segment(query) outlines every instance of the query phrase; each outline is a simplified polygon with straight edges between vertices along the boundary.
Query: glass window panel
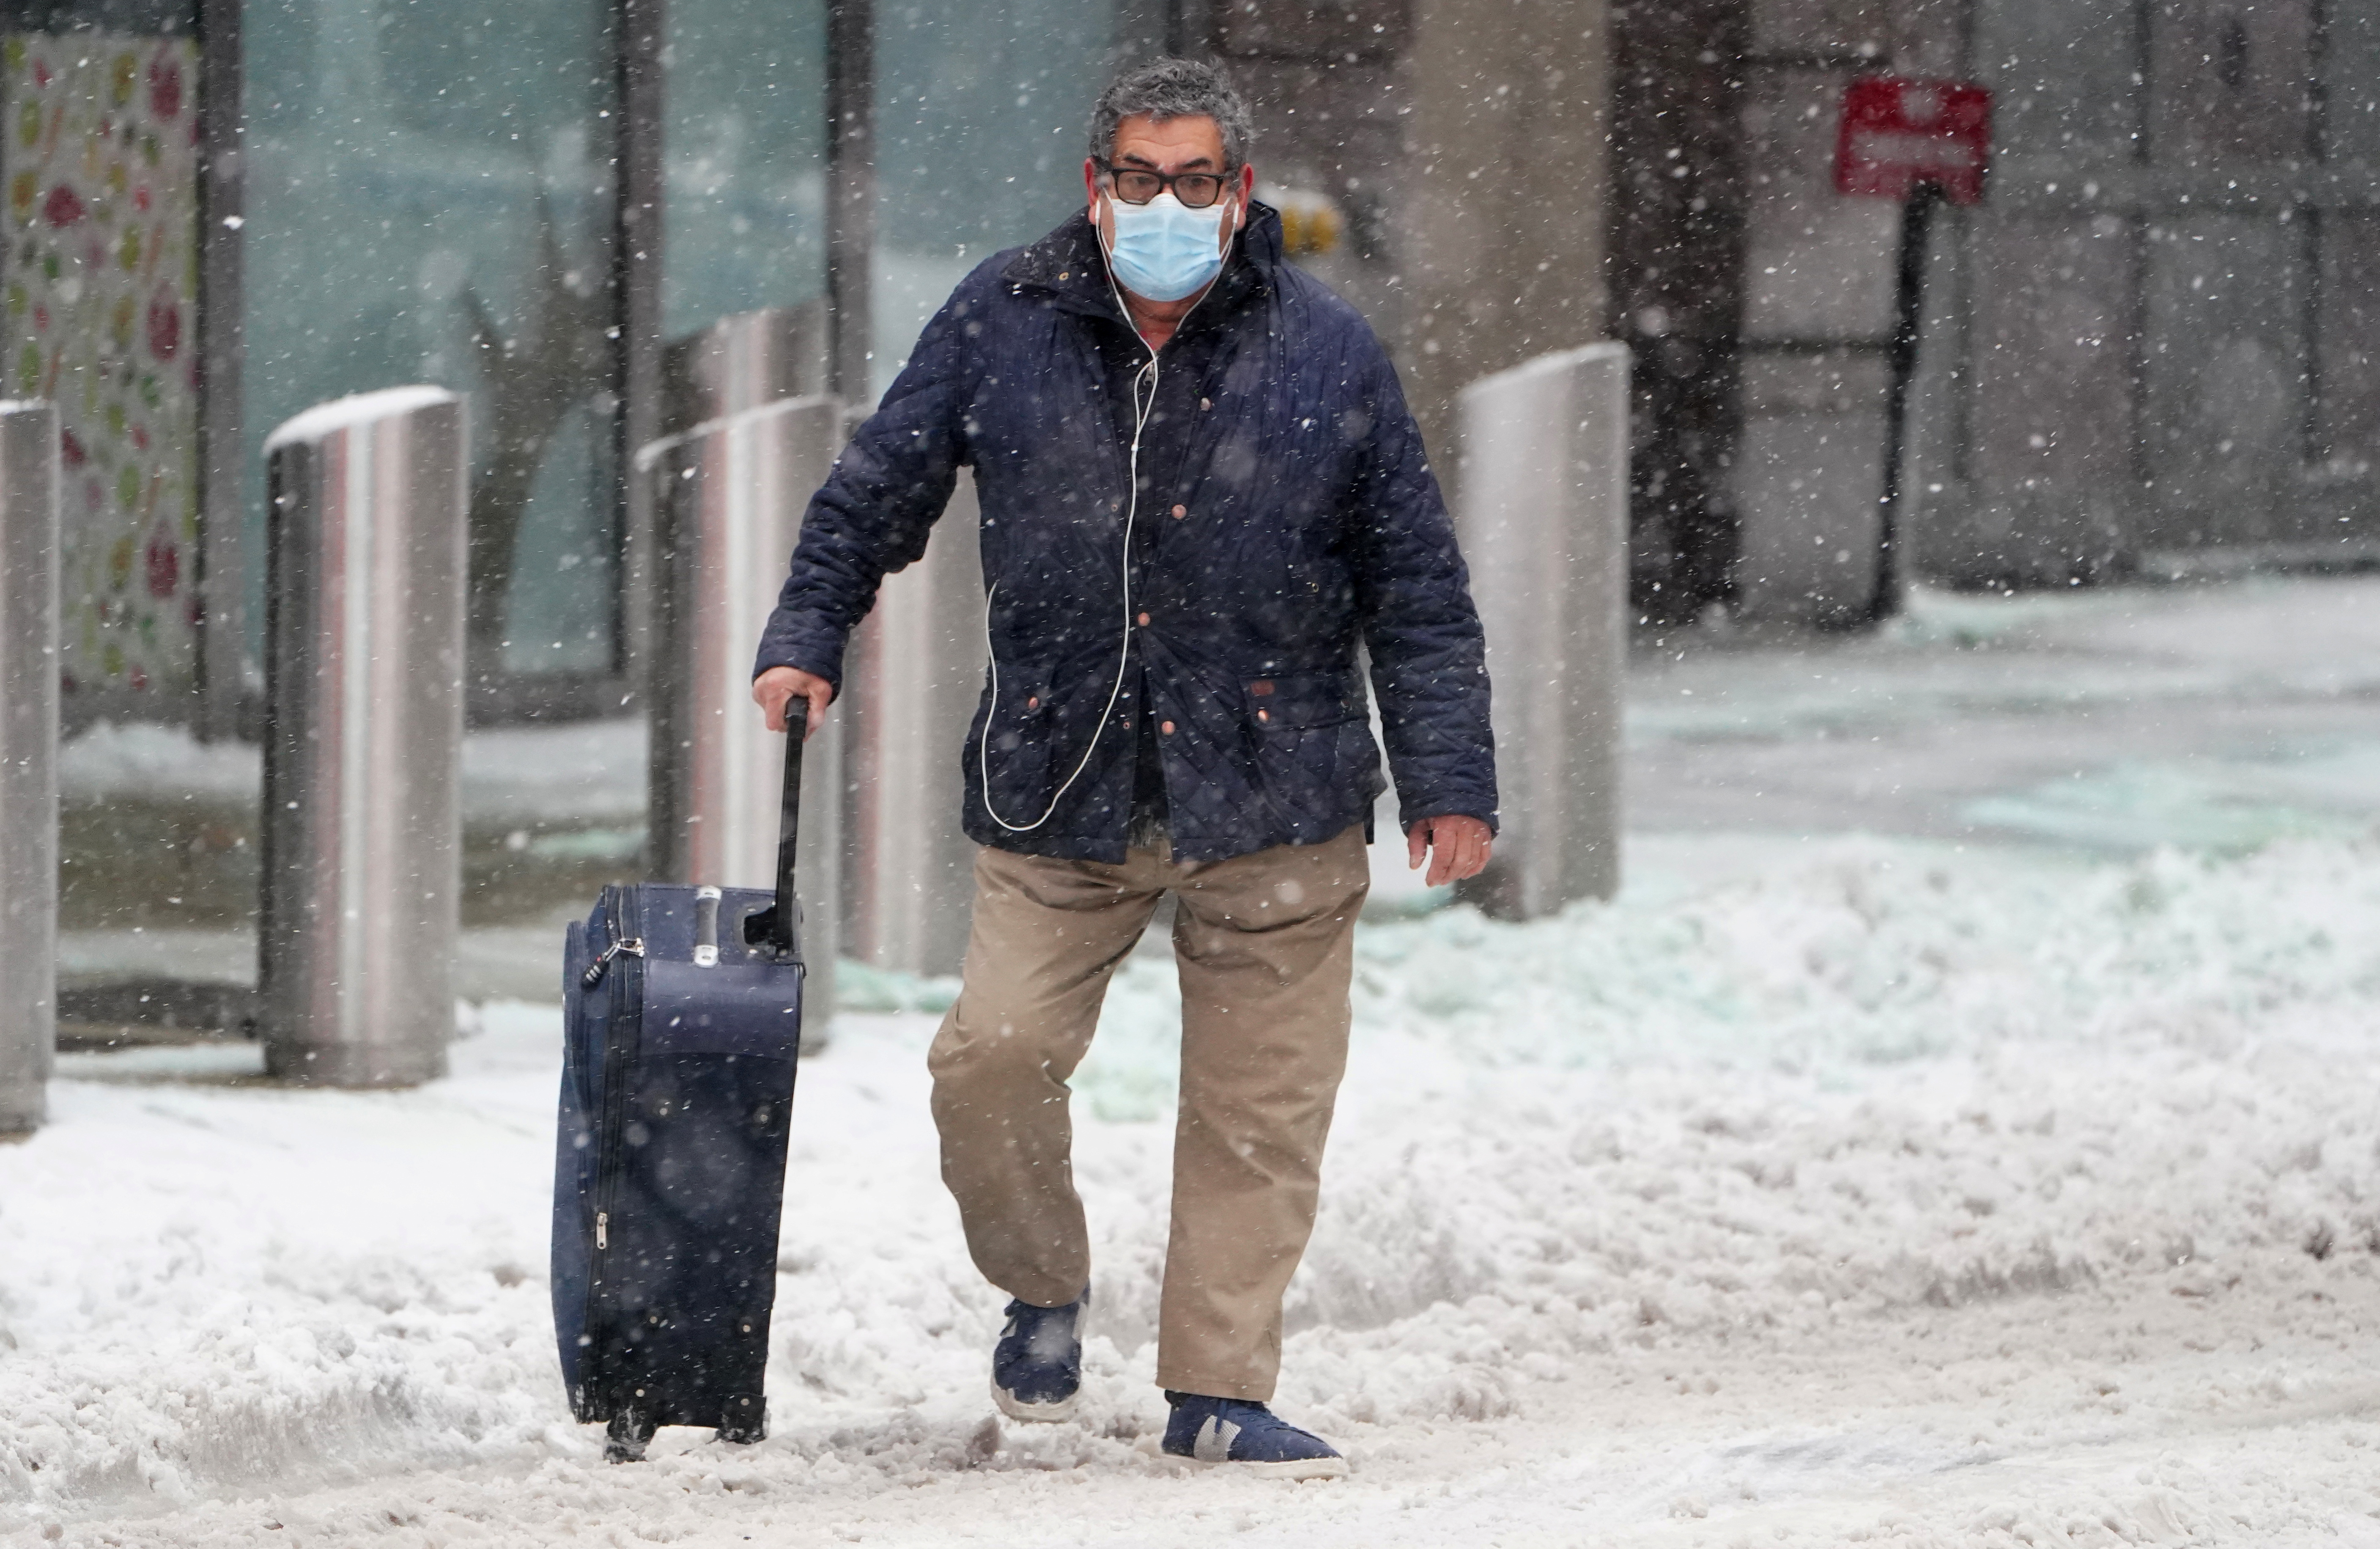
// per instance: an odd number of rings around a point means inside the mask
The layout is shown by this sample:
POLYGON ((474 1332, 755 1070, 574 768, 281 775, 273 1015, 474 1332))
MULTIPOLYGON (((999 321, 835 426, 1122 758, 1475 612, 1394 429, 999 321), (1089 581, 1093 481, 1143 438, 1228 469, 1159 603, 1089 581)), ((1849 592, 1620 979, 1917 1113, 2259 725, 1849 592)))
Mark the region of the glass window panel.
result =
POLYGON ((771 307, 792 307, 822 297, 825 278, 825 5, 820 0, 674 0, 668 9, 667 101, 663 143, 667 167, 662 306, 665 334, 674 339, 700 330, 722 316, 771 307))
POLYGON ((1983 0, 1975 22, 1977 74, 1996 91, 1994 130, 2001 150, 2017 154, 2100 158, 2131 156, 2141 118, 2143 61, 2131 0, 1983 0))
POLYGON ((2374 448, 2380 448, 2380 216, 2342 212, 2325 216, 2315 230, 2320 267, 2317 272, 2314 384, 2318 393, 2314 457, 2333 461, 2334 472, 2369 465, 2374 448))
POLYGON ((2324 153, 2329 158, 2380 163, 2380 12, 2365 6, 2334 6, 2325 17, 2322 66, 2325 91, 2324 111, 2324 153))
MULTIPOLYGON (((612 53, 605 0, 256 0, 247 7, 247 349, 245 408, 255 552, 261 554, 262 437, 285 418, 325 397, 419 381, 468 393, 473 455, 473 670, 607 672, 614 663, 618 496, 609 427, 612 53)), ((250 576, 261 604, 261 565, 250 576)))
POLYGON ((1108 78, 1118 19, 1113 0, 1002 0, 963 7, 914 0, 892 0, 876 10, 877 245, 872 271, 874 390, 888 387, 925 323, 962 277, 992 251, 1042 237, 1083 203, 1080 174, 1088 113, 1108 78))
POLYGON ((2150 142, 2155 161, 2208 170, 2253 160, 2293 161, 2310 152, 2315 18, 2311 0, 2168 0, 2152 12, 2150 142))
POLYGON ((2274 496, 2301 457, 2306 412, 2305 263, 2300 228, 2252 216, 2225 213, 2166 218, 2150 230, 2143 290, 2144 424, 2157 506, 2148 543, 2162 549, 2269 542, 2274 496))

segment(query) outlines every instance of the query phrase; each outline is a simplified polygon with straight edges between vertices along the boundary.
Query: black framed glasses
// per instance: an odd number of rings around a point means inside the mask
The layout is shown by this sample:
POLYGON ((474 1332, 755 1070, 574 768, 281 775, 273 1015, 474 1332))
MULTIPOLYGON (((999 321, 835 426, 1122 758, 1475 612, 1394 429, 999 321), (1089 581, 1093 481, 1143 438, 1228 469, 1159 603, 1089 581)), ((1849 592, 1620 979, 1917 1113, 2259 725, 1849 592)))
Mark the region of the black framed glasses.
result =
POLYGON ((1189 172, 1169 175, 1145 168, 1123 166, 1095 159, 1095 164, 1110 182, 1112 192, 1122 201, 1135 205, 1147 204, 1161 192, 1170 189, 1184 206, 1197 209, 1211 207, 1223 194, 1232 178, 1230 173, 1189 172))

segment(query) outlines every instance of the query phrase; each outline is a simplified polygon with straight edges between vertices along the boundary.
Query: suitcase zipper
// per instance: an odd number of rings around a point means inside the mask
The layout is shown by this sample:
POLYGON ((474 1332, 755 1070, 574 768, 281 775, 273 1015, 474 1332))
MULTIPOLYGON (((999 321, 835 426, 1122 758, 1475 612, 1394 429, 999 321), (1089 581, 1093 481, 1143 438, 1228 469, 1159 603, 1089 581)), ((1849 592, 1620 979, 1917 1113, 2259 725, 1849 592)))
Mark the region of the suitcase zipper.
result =
POLYGON ((623 954, 644 957, 646 947, 641 936, 623 939, 618 933, 615 921, 612 939, 583 973, 581 982, 586 989, 592 989, 600 983, 612 961, 623 954))
MULTIPOLYGON (((622 1153, 627 1098, 628 1038, 621 1036, 630 1017, 637 1018, 633 1035, 641 1043, 640 997, 634 993, 638 982, 625 970, 612 989, 613 1037, 607 1042, 606 1063, 604 1143, 599 1161, 598 1201, 598 1249, 608 1249, 608 1218, 624 1163, 622 1153)), ((613 938, 599 964, 624 954, 641 959, 645 954, 641 934, 623 940, 619 934, 621 921, 613 919, 613 938)), ((641 927, 641 894, 623 889, 622 905, 626 909, 632 899, 639 917, 632 925, 641 927)))
MULTIPOLYGON (((584 1325, 596 1339, 599 1350, 609 1344, 611 1318, 603 1315, 608 1299, 601 1291, 608 1278, 609 1219, 624 1162, 622 1136, 625 1124, 629 1036, 641 1040, 640 995, 636 993, 641 977, 623 970, 612 986, 605 1055, 604 1108, 598 1164, 595 1226, 596 1258, 589 1279, 588 1313, 584 1325), (637 1018, 633 1030, 625 1025, 631 1014, 637 1018)), ((624 938, 617 910, 611 921, 612 940, 589 971, 590 986, 612 958, 625 955, 642 960, 645 947, 640 934, 624 938)), ((641 890, 622 889, 620 909, 626 909, 633 898, 638 915, 629 928, 641 930, 641 890)))

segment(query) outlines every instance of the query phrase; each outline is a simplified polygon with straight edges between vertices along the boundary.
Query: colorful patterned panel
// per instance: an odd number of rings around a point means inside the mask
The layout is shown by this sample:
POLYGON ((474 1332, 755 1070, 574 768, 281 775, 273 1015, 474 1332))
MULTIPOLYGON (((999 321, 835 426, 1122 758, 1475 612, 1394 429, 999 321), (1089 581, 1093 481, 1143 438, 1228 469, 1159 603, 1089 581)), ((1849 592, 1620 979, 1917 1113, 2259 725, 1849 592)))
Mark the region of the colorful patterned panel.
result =
POLYGON ((107 687, 152 691, 187 689, 193 681, 198 407, 196 372, 198 49, 190 38, 89 32, 7 34, 4 40, 6 148, 0 165, 9 195, 4 266, 6 396, 54 398, 61 415, 65 530, 65 677, 68 690, 107 687))

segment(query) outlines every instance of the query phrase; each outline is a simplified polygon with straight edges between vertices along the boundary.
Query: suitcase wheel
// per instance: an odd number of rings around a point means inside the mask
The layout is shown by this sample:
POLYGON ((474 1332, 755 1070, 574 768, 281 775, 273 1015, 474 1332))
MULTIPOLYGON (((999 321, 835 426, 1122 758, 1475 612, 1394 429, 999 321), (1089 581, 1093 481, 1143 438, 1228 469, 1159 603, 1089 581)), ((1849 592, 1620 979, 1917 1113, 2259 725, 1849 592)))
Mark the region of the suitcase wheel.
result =
POLYGON ((723 1442, 747 1445, 764 1441, 767 1432, 767 1412, 765 1399, 758 1394, 738 1394, 731 1397, 717 1432, 718 1439, 723 1442))
POLYGON ((655 1422, 644 1411, 630 1409, 618 1411, 612 1417, 607 1429, 605 1458, 610 1464, 644 1461, 648 1446, 657 1429, 655 1422))

